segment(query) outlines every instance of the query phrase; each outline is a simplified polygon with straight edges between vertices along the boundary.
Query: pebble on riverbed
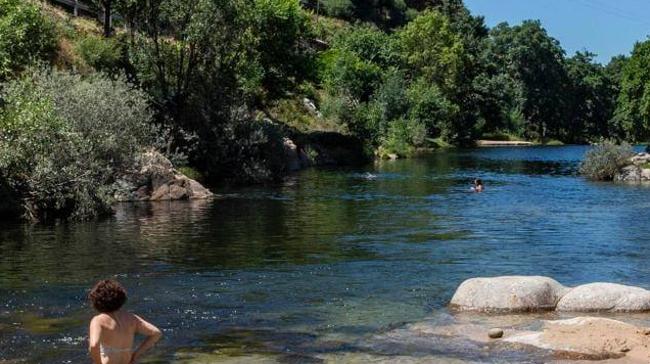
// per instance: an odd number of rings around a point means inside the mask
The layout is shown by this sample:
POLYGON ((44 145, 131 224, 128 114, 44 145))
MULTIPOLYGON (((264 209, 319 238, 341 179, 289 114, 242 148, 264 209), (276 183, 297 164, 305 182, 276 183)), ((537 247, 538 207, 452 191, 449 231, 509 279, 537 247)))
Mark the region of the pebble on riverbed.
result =
POLYGON ((502 329, 498 328, 493 328, 488 331, 488 336, 493 339, 503 338, 504 332, 502 329))

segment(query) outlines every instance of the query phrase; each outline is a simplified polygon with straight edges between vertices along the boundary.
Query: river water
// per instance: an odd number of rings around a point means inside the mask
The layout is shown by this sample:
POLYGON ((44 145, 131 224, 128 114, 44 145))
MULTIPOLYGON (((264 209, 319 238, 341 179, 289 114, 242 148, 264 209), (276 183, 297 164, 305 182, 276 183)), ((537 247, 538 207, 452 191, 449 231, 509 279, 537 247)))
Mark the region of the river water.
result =
POLYGON ((566 285, 606 281, 650 287, 650 188, 594 183, 577 176, 577 167, 587 147, 568 146, 560 147, 490 148, 441 152, 426 158, 378 163, 354 169, 308 170, 289 178, 280 185, 218 191, 220 197, 210 202, 183 202, 119 206, 114 217, 97 222, 51 225, 0 224, 0 363, 77 363, 86 361, 86 324, 92 313, 85 300, 86 291, 98 278, 117 277, 129 290, 128 308, 161 326, 166 336, 145 363, 273 362, 348 362, 380 351, 385 358, 410 358, 433 355, 441 361, 519 362, 506 356, 463 357, 463 350, 433 345, 430 350, 402 345, 395 349, 368 344, 368 338, 423 320, 444 320, 450 316, 445 307, 457 286, 467 277, 515 274, 549 275, 566 285), (470 181, 477 176, 484 180, 487 190, 481 194, 469 193, 470 181))

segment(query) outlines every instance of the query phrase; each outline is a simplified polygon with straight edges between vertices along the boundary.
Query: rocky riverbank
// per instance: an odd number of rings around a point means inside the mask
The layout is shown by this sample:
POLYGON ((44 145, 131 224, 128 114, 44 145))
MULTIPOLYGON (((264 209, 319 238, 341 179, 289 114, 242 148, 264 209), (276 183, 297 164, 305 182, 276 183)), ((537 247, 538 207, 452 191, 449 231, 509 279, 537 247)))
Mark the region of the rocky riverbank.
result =
POLYGON ((650 153, 639 153, 630 158, 629 162, 630 163, 619 169, 619 172, 614 176, 614 180, 620 182, 636 183, 645 182, 650 182, 650 153))
POLYGON ((601 360, 614 363, 650 363, 650 329, 624 320, 637 317, 632 314, 650 312, 650 291, 641 288, 610 283, 593 283, 572 287, 566 287, 551 278, 536 276, 505 276, 499 277, 469 279, 459 286, 450 303, 451 310, 461 317, 461 322, 439 327, 428 327, 421 325, 412 325, 407 329, 438 335, 450 335, 456 338, 479 343, 493 343, 494 350, 515 350, 531 353, 535 351, 550 353, 553 358, 565 360, 601 360), (492 324, 499 326, 470 324, 466 322, 468 315, 486 316, 493 316, 492 324), (586 312, 596 313, 600 317, 570 316, 573 312, 581 314, 586 312), (527 321, 526 325, 511 320, 513 314, 521 321, 527 321), (535 319, 535 312, 542 313, 544 319, 535 319), (601 315, 615 315, 615 319, 601 315))
POLYGON ((185 200, 196 199, 206 199, 213 196, 212 192, 196 181, 184 175, 175 168, 169 159, 154 150, 149 150, 141 155, 133 168, 120 176, 113 185, 113 196, 116 202, 185 200))

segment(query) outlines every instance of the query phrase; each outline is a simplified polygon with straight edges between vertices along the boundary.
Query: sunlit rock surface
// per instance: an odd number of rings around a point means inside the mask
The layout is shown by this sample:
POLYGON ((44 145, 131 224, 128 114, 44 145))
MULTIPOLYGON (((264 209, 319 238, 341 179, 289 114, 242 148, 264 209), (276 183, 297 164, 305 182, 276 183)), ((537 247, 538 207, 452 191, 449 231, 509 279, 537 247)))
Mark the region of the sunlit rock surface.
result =
POLYGON ((629 182, 633 183, 644 182, 650 182, 650 153, 638 153, 630 159, 629 164, 620 169, 619 173, 614 176, 614 180, 620 182, 629 182))
POLYGON ((212 193, 198 182, 180 173, 166 157, 155 151, 147 151, 141 155, 134 169, 122 175, 113 185, 115 200, 119 202, 136 201, 162 201, 177 200, 206 199, 212 197, 212 193))
POLYGON ((553 310, 559 300, 568 289, 551 278, 538 276, 502 276, 504 277, 480 278, 474 278, 466 280, 459 286, 450 303, 451 308, 462 311, 505 312, 521 312, 553 310))
POLYGON ((504 339, 504 341, 526 345, 552 351, 555 357, 565 357, 571 359, 596 360, 615 359, 627 357, 626 362, 650 363, 650 331, 624 322, 600 317, 578 317, 570 319, 545 322, 541 332, 531 332, 515 333, 504 339))
POLYGON ((623 285, 610 283, 592 283, 579 286, 572 289, 559 300, 557 307, 557 311, 590 312, 639 312, 650 311, 650 291, 637 287, 623 285))

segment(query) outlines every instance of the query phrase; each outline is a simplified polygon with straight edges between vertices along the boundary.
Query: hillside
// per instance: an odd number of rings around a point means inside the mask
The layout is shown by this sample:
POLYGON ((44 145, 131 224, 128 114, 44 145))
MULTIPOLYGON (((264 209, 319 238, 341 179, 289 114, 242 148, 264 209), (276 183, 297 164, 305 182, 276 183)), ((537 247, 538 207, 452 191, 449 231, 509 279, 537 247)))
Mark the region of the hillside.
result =
POLYGON ((595 62, 593 53, 581 52, 569 57, 538 20, 488 28, 481 17, 471 15, 460 0, 394 1, 327 0, 316 1, 280 0, 186 1, 135 2, 124 0, 97 3, 98 9, 109 4, 114 18, 112 29, 91 18, 76 17, 48 3, 36 1, 2 0, 0 31, 0 81, 4 82, 0 121, 5 138, 0 141, 2 184, 16 196, 37 201, 54 214, 92 216, 97 208, 108 204, 102 192, 142 149, 158 149, 180 169, 209 184, 272 182, 303 166, 364 161, 363 156, 410 157, 441 146, 472 146, 483 137, 551 143, 592 143, 604 138, 641 143, 650 139, 650 115, 642 105, 650 89, 636 87, 650 82, 650 42, 638 43, 631 57, 615 57, 607 66, 595 62), (66 92, 60 92, 62 83, 68 83, 66 92))

